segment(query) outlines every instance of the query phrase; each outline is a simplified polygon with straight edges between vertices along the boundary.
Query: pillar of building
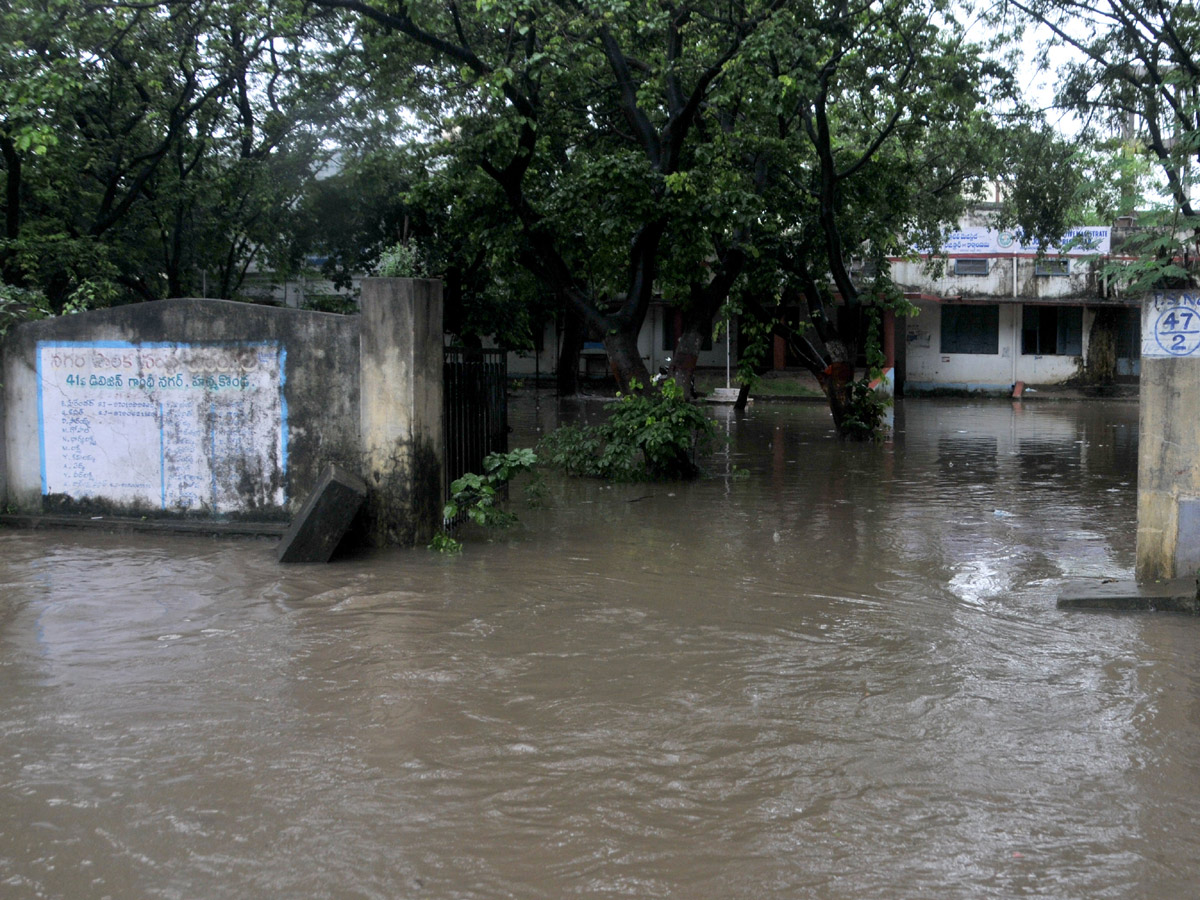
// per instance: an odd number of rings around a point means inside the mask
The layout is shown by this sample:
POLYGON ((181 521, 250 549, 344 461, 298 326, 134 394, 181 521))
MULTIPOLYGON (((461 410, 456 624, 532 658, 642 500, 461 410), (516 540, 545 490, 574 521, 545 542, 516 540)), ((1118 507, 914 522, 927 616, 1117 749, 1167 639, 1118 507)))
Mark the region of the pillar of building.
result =
POLYGON ((785 339, 779 335, 773 335, 773 353, 772 366, 775 371, 783 371, 787 366, 787 345, 785 339))
POLYGON ((1139 443, 1136 578, 1143 583, 1195 576, 1200 565, 1200 416, 1196 415, 1200 407, 1200 294, 1166 292, 1149 295, 1143 303, 1139 443))
POLYGON ((411 546, 429 541, 440 525, 444 499, 442 469, 444 455, 442 382, 443 362, 442 285, 436 280, 397 278, 365 279, 362 286, 360 348, 360 431, 363 456, 363 476, 369 490, 366 508, 368 538, 373 544, 411 546))

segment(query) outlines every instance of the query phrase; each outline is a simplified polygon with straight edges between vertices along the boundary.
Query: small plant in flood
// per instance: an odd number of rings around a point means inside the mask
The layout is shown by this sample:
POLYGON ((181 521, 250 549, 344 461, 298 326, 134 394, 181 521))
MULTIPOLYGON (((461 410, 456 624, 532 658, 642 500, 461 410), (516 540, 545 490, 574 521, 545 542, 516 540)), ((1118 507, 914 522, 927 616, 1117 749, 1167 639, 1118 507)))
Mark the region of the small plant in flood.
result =
POLYGON ((444 531, 440 531, 434 535, 429 545, 429 549, 444 554, 454 554, 462 552, 462 543, 448 534, 444 531))
POLYGON ((882 395, 871 387, 866 379, 853 382, 851 386, 851 401, 841 425, 841 431, 848 439, 861 441, 878 440, 881 435, 885 415, 892 402, 890 397, 882 395))
MULTIPOLYGON (((537 456, 532 449, 524 448, 502 453, 490 454, 483 460, 483 474, 466 473, 451 484, 451 496, 443 511, 444 522, 452 523, 464 517, 485 528, 509 528, 518 518, 498 505, 504 498, 504 489, 515 476, 523 472, 532 472, 537 463, 537 456)), ((430 549, 445 553, 461 552, 462 544, 443 530, 437 534, 429 545, 430 549)))
POLYGON ((572 474, 598 477, 618 481, 665 480, 694 477, 699 471, 695 459, 698 448, 712 438, 716 425, 698 406, 686 400, 681 387, 668 379, 655 391, 641 392, 635 382, 635 393, 620 396, 608 420, 597 426, 563 426, 546 436, 537 446, 543 462, 572 474))

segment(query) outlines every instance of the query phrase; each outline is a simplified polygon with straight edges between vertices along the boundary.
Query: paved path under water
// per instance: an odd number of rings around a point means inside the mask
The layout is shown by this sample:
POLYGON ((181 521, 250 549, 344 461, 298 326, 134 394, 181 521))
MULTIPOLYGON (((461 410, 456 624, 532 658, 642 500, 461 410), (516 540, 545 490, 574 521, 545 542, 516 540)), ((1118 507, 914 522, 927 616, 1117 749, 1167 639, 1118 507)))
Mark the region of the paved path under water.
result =
MULTIPOLYGON (((421 551, 378 553, 324 567, 277 567, 271 542, 0 530, 0 896, 7 898, 725 898, 1177 898, 1195 895, 1200 863, 1200 622, 1184 616, 1069 613, 1055 609, 1057 589, 1074 576, 1130 577, 1134 559, 1135 405, 906 402, 893 443, 864 447, 838 445, 819 405, 763 405, 721 424, 730 437, 702 482, 616 487, 551 479, 544 509, 521 512, 521 527, 452 559, 421 551)), ((552 403, 516 402, 514 447, 556 420, 552 403)))

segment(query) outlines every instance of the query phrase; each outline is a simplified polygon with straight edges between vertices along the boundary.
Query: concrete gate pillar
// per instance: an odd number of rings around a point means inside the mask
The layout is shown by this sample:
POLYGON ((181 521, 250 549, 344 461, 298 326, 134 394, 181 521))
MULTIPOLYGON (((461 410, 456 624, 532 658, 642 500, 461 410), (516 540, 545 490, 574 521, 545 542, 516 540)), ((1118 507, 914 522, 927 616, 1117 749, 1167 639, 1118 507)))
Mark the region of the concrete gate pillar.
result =
POLYGON ((1139 583, 1194 577, 1200 567, 1200 293, 1164 292, 1147 296, 1143 303, 1139 443, 1136 576, 1139 583))
POLYGON ((411 546, 429 541, 440 525, 443 505, 443 345, 442 286, 441 281, 403 278, 372 278, 363 280, 361 297, 360 368, 360 427, 364 478, 369 490, 366 506, 369 539, 375 546, 398 545, 411 546))

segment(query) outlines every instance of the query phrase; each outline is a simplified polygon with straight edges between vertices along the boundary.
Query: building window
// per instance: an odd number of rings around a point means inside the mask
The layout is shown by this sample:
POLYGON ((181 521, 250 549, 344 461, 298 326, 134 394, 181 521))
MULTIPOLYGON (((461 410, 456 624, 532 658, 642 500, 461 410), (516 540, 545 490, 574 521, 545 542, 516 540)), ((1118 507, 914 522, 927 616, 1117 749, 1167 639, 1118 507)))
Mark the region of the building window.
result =
POLYGON ((1022 354, 1027 355, 1059 355, 1082 356, 1082 307, 1038 306, 1024 305, 1022 313, 1022 354))
POLYGON ((985 276, 989 273, 990 259, 967 259, 961 258, 955 260, 955 275, 985 276))
POLYGON ((1047 257, 1035 260, 1035 275, 1046 277, 1065 276, 1069 275, 1069 259, 1064 257, 1047 257))
POLYGON ((998 353, 999 321, 997 304, 987 305, 943 305, 941 309, 941 353, 994 355, 998 353))

